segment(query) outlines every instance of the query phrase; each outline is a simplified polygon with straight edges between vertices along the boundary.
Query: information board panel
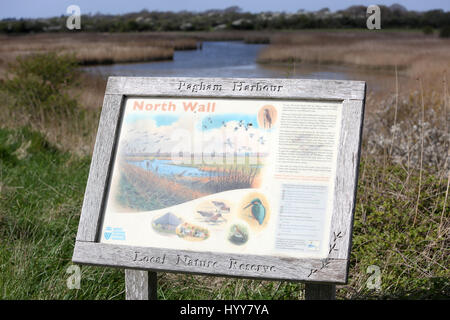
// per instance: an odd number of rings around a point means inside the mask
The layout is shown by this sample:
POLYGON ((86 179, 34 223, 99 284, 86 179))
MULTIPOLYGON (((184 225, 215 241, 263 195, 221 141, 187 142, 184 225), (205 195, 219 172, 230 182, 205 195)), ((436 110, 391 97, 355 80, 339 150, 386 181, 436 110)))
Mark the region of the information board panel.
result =
POLYGON ((364 82, 339 81, 260 79, 127 78, 109 78, 73 259, 75 262, 141 269, 264 278, 346 283, 356 187, 365 90, 364 82))

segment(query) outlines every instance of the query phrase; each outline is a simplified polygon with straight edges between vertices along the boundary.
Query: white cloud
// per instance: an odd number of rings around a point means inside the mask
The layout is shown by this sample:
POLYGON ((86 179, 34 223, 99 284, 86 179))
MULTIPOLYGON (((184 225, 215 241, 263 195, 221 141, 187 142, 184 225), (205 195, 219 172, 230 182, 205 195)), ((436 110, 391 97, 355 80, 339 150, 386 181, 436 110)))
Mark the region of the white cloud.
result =
POLYGON ((269 146, 269 134, 266 130, 250 126, 246 129, 244 125, 240 125, 238 121, 230 121, 224 126, 203 131, 197 123, 194 124, 193 119, 188 116, 182 117, 170 125, 157 127, 156 122, 152 119, 141 119, 136 121, 131 125, 124 125, 122 132, 122 137, 121 148, 127 153, 154 153, 159 151, 161 153, 170 153, 190 150, 199 153, 223 153, 225 149, 227 153, 266 152, 269 146))

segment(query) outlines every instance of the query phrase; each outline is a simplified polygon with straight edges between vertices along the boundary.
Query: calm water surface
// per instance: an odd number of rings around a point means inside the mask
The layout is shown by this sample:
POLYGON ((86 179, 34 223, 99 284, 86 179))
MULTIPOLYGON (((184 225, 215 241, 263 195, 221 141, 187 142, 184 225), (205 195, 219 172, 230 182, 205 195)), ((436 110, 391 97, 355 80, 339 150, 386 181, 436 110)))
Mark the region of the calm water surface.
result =
MULTIPOLYGON (((276 65, 264 65, 256 63, 259 52, 267 45, 255 44, 247 44, 236 41, 229 41, 225 42, 203 42, 203 50, 175 51, 173 61, 137 63, 119 64, 89 67, 84 69, 107 76, 132 76, 185 77, 232 77, 255 78, 300 78, 346 80, 362 80, 367 82, 369 92, 390 89, 395 82, 394 74, 386 72, 363 71, 354 67, 316 64, 276 65)), ((134 165, 161 175, 173 175, 197 177, 203 177, 220 174, 218 172, 204 171, 193 167, 173 165, 170 160, 155 160, 129 161, 134 165)))
POLYGON ((152 171, 160 175, 164 175, 168 176, 175 175, 181 176, 202 177, 216 176, 219 173, 208 171, 203 171, 197 168, 193 167, 177 165, 172 164, 172 160, 168 160, 152 159, 154 160, 131 161, 127 162, 142 168, 146 170, 152 171))
POLYGON ((267 46, 262 44, 248 44, 238 41, 228 41, 224 42, 203 42, 203 50, 175 51, 173 61, 119 64, 87 67, 88 71, 99 73, 105 76, 122 76, 195 77, 232 77, 255 78, 297 78, 320 79, 349 80, 365 80, 368 84, 369 90, 379 90, 391 85, 395 75, 386 72, 362 71, 356 68, 346 66, 297 64, 288 66, 284 65, 264 65, 256 63, 259 51, 267 46))

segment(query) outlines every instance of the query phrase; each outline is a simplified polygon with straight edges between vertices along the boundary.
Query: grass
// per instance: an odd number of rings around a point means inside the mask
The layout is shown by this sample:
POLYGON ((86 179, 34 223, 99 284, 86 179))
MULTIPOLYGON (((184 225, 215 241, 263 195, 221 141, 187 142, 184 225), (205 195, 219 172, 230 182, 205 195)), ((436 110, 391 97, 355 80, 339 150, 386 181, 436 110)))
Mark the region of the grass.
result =
POLYGON ((447 183, 447 177, 433 174, 428 171, 424 173, 420 200, 417 203, 420 214, 414 215, 419 185, 419 174, 409 172, 399 165, 390 164, 380 167, 375 160, 369 157, 363 159, 360 170, 362 175, 358 187, 358 203, 355 215, 349 285, 342 288, 340 293, 343 297, 363 299, 369 298, 398 299, 415 299, 450 298, 448 231, 448 209, 445 198, 447 183), (381 292, 374 292, 366 288, 367 275, 366 271, 369 265, 376 265, 381 268, 382 276, 381 292), (446 220, 442 220, 442 212, 447 212, 446 220), (447 235, 440 232, 445 227, 447 235))
POLYGON ((88 155, 92 153, 95 140, 97 127, 100 113, 98 109, 91 108, 87 109, 83 108, 76 110, 72 118, 56 121, 61 116, 56 112, 52 111, 48 112, 45 120, 39 121, 33 120, 32 116, 19 106, 14 106, 14 99, 0 90, 0 98, 7 107, 0 107, 0 118, 8 121, 2 121, 1 127, 6 128, 28 127, 34 131, 39 132, 44 135, 45 139, 61 150, 68 151, 78 155, 88 155), (67 121, 73 119, 74 116, 78 121, 67 121))
POLYGON ((202 41, 244 41, 248 43, 268 43, 271 39, 262 32, 237 32, 226 31, 222 32, 152 32, 130 33, 49 33, 8 36, 9 35, 0 35, 0 79, 8 64, 14 62, 18 56, 29 55, 34 53, 55 52, 62 54, 74 54, 81 65, 89 65, 121 63, 172 60, 175 50, 194 50, 202 47, 202 41))
POLYGON ((207 183, 203 187, 211 193, 216 193, 223 192, 229 190, 251 188, 254 180, 260 170, 257 168, 252 168, 247 165, 234 165, 236 166, 224 167, 218 167, 218 171, 211 171, 211 172, 216 172, 219 174, 210 175, 207 183))
POLYGON ((353 31, 343 32, 325 32, 311 32, 279 33, 272 36, 270 41, 271 45, 262 51, 258 59, 259 63, 268 63, 305 62, 321 64, 345 64, 363 68, 392 70, 397 69, 407 69, 412 77, 419 76, 425 73, 430 74, 432 70, 441 70, 450 66, 450 40, 415 33, 395 32, 384 33, 372 32, 357 32, 353 31))
POLYGON ((416 31, 381 30, 382 32, 352 30, 313 30, 291 31, 250 31, 184 32, 154 32, 132 33, 57 33, 16 36, 0 35, 0 68, 4 68, 18 56, 38 52, 55 51, 59 53, 75 53, 80 64, 99 64, 152 61, 172 59, 174 50, 190 50, 200 48, 202 41, 244 41, 248 43, 258 43, 271 44, 262 53, 259 59, 260 63, 310 62, 325 64, 350 64, 363 67, 378 68, 405 68, 414 65, 415 74, 420 74, 420 69, 429 64, 448 64, 450 40, 431 35, 426 35, 416 31))
MULTIPOLYGON (((69 276, 66 272, 67 268, 72 265, 71 258, 90 161, 90 157, 78 157, 61 151, 48 143, 43 136, 26 128, 12 130, 0 129, 0 175, 1 179, 0 210, 0 299, 124 299, 124 271, 119 269, 82 266, 81 290, 71 290, 67 288, 66 281, 69 276), (29 145, 24 152, 17 152, 23 145, 29 145)), ((283 290, 276 290, 277 285, 272 283, 263 286, 261 282, 233 279, 226 280, 219 278, 160 273, 158 293, 159 298, 171 299, 194 298, 203 299, 224 298, 270 298, 274 295, 278 297, 295 298, 300 294, 299 290, 288 290, 282 295, 283 290), (256 290, 249 291, 250 287, 256 290)), ((284 283, 280 288, 292 288, 294 284, 284 283)))
POLYGON ((205 196, 206 194, 184 185, 173 179, 166 178, 147 170, 125 163, 120 163, 123 174, 120 179, 120 183, 117 196, 121 205, 131 208, 143 210, 155 210, 178 204, 205 196))
POLYGON ((235 189, 250 188, 259 170, 256 168, 251 168, 245 165, 239 166, 222 167, 214 168, 210 167, 212 170, 207 178, 195 178, 178 175, 163 176, 155 172, 143 169, 133 165, 123 162, 119 165, 122 173, 120 177, 117 192, 117 200, 119 204, 125 208, 144 210, 156 210, 186 202, 192 200, 211 194, 235 189))
MULTIPOLYGON (((0 129, 0 172, 1 182, 0 205, 0 235, 1 239, 0 258, 0 290, 2 299, 124 299, 124 275, 123 270, 99 267, 82 267, 81 290, 69 290, 66 286, 66 270, 71 264, 71 258, 86 180, 88 175, 90 158, 77 156, 61 151, 46 141, 42 135, 25 128, 13 129, 0 129)), ((338 298, 449 298, 448 264, 448 233, 438 234, 439 226, 448 231, 448 214, 441 218, 442 212, 447 212, 445 201, 446 179, 427 173, 423 177, 422 193, 416 225, 412 227, 412 215, 416 193, 418 175, 409 173, 399 165, 380 166, 372 159, 364 157, 361 168, 351 261, 349 285, 338 288, 338 298), (376 264, 382 269, 382 292, 369 291, 365 285, 368 277, 367 266, 376 264)), ((235 279, 160 273, 158 295, 162 299, 302 299, 302 285, 297 283, 235 279)))
MULTIPOLYGON (((431 298, 448 299, 450 295, 449 249, 450 211, 448 206, 449 178, 448 156, 449 144, 449 102, 447 77, 448 65, 442 58, 438 46, 431 45, 427 52, 408 45, 409 37, 417 42, 417 34, 412 33, 398 40, 406 51, 404 61, 410 61, 405 70, 407 77, 396 77, 391 90, 380 95, 369 93, 367 97, 360 171, 348 284, 338 287, 337 297, 343 299, 427 299, 431 298), (371 265, 377 265, 381 271, 381 291, 371 290, 366 285, 370 275, 366 269, 371 265), (408 60, 417 52, 424 53, 416 59, 408 60)), ((124 272, 118 269, 82 266, 81 290, 68 290, 66 285, 78 220, 89 169, 90 156, 98 122, 98 102, 93 97, 88 105, 76 94, 83 91, 83 87, 73 87, 68 92, 77 98, 81 112, 68 119, 50 115, 43 120, 33 118, 26 106, 17 105, 18 97, 1 91, 0 128, 0 299, 124 299, 124 272)), ((158 273, 158 299, 303 299, 303 284, 272 281, 263 281, 158 273)), ((379 54, 375 51, 359 51, 367 60, 371 54, 379 54)), ((386 56, 378 62, 390 63, 390 57, 386 56)), ((447 44, 430 37, 430 43, 447 44)), ((330 47, 324 46, 321 54, 326 55, 330 47)), ((103 83, 99 81, 96 86, 101 92, 103 83)), ((315 32, 319 40, 323 33, 315 32)), ((312 46, 318 45, 311 37, 312 46)))
POLYGON ((83 268, 83 278, 82 285, 87 282, 97 285, 99 280, 104 284, 100 287, 83 290, 68 290, 65 283, 67 267, 71 265, 70 261, 74 243, 74 238, 79 218, 79 210, 89 168, 89 157, 79 158, 60 151, 45 140, 43 136, 26 128, 14 130, 0 130, 0 175, 1 179, 0 210, 0 293, 1 299, 53 299, 110 298, 116 295, 120 295, 123 290, 112 284, 123 279, 123 272, 119 270, 101 270, 97 268, 83 268))
POLYGON ((185 36, 169 36, 156 33, 133 33, 119 34, 97 33, 67 33, 63 34, 44 34, 13 36, 0 35, 0 69, 6 70, 8 63, 14 62, 17 56, 53 51, 62 54, 74 54, 80 64, 89 65, 134 62, 168 60, 173 59, 173 54, 174 50, 189 50, 196 49, 200 44, 198 40, 194 38, 185 36))

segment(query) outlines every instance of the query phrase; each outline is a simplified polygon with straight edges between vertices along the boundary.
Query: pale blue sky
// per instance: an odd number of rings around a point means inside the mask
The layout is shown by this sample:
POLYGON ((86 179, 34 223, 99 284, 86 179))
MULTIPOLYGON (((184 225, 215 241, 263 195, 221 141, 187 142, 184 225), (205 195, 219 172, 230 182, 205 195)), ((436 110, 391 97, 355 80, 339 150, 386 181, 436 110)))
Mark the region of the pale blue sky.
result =
POLYGON ((339 1, 333 0, 243 0, 223 0, 219 1, 203 0, 168 0, 160 1, 138 0, 131 0, 127 1, 121 0, 0 0, 0 19, 7 18, 29 18, 58 16, 66 14, 66 8, 70 5, 74 4, 80 6, 82 14, 92 13, 117 14, 140 11, 141 9, 164 11, 179 11, 183 10, 196 11, 203 11, 209 9, 217 8, 221 9, 238 4, 245 11, 257 12, 264 11, 278 11, 295 12, 299 9, 304 9, 308 11, 314 11, 326 7, 330 8, 333 11, 346 8, 352 5, 364 5, 379 4, 390 5, 394 3, 402 4, 410 10, 424 11, 434 9, 443 9, 446 11, 450 11, 450 0, 399 0, 395 1, 383 0, 343 0, 339 1))

